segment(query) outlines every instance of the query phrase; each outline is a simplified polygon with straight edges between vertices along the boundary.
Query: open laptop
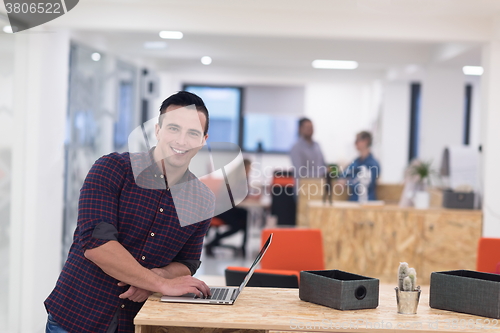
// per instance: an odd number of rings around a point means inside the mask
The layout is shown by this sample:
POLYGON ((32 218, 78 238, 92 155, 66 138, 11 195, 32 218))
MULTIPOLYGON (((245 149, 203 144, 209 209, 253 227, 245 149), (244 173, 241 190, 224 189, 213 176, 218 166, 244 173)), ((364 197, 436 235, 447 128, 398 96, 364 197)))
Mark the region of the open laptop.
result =
POLYGON ((204 304, 233 304, 252 276, 257 266, 266 252, 271 243, 273 234, 271 233, 261 250, 254 261, 243 281, 239 287, 210 287, 211 295, 207 298, 201 298, 197 295, 191 293, 180 296, 162 296, 160 301, 167 302, 199 303, 204 304))

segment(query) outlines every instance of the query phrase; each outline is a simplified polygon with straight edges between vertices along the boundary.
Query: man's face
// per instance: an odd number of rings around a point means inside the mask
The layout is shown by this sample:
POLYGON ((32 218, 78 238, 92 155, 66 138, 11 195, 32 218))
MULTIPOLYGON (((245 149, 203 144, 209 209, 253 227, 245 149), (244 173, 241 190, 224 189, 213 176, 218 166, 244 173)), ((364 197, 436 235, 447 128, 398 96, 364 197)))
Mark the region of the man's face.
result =
POLYGON ((191 160, 202 147, 205 143, 208 136, 203 134, 206 122, 206 118, 204 114, 193 108, 170 105, 160 119, 162 126, 156 123, 155 132, 158 143, 156 148, 161 153, 156 156, 164 160, 170 167, 181 168, 187 168, 191 160))
POLYGON ((300 135, 306 139, 311 139, 314 131, 312 122, 310 121, 306 121, 304 122, 303 122, 300 128, 300 135))
POLYGON ((361 137, 357 136, 356 138, 355 145, 357 150, 359 151, 363 151, 367 149, 368 147, 368 140, 366 139, 362 139, 361 137))

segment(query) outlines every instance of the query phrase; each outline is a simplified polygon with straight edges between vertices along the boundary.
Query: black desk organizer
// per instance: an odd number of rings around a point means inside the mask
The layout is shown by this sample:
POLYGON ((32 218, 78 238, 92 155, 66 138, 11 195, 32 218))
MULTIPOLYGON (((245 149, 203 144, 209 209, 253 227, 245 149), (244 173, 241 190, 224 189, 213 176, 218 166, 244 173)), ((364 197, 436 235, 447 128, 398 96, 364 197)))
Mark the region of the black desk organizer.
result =
POLYGON ((500 319, 500 275, 466 270, 449 271, 435 272, 431 273, 430 292, 429 306, 433 308, 458 312, 492 318, 500 319))
POLYGON ((321 270, 317 271, 301 271, 300 275, 299 298, 302 300, 326 306, 340 310, 355 310, 377 308, 379 299, 379 280, 338 270, 321 270))

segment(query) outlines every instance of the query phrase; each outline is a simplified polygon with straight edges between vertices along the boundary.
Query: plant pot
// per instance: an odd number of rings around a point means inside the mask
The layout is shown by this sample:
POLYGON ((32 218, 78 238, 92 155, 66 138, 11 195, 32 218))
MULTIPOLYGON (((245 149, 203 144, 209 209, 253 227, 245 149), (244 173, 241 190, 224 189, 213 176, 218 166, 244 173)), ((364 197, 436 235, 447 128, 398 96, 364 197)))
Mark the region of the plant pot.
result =
POLYGON ((430 205, 430 194, 426 191, 418 191, 415 193, 414 200, 414 207, 417 209, 428 209, 430 205))
POLYGON ((418 306, 421 291, 419 286, 416 291, 402 291, 397 287, 395 288, 396 294, 398 313, 403 314, 416 314, 418 306))

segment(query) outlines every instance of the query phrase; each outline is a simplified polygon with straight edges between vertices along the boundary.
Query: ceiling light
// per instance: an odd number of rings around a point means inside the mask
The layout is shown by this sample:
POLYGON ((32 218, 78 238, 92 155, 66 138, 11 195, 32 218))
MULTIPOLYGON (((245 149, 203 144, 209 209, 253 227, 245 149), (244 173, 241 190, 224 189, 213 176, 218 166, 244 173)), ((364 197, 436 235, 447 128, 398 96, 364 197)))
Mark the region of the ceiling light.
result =
POLYGON ((355 69, 358 67, 358 63, 355 61, 351 61, 331 60, 315 60, 311 63, 314 68, 327 69, 355 69))
POLYGON ((97 62, 98 61, 101 59, 101 55, 99 53, 95 52, 96 53, 92 53, 91 58, 92 60, 97 62))
POLYGON ((167 43, 163 41, 146 41, 145 43, 144 41, 143 47, 146 49, 163 49, 167 48, 167 43))
POLYGON ((483 67, 479 66, 464 66, 463 69, 463 73, 466 75, 474 75, 478 76, 482 75, 484 71, 483 67))
POLYGON ((160 37, 164 39, 182 39, 183 37, 183 33, 179 31, 161 31, 159 34, 160 37))
POLYGON ((212 58, 208 56, 203 56, 201 59, 201 63, 205 65, 210 65, 212 62, 212 58))
POLYGON ((6 33, 13 33, 12 27, 9 25, 7 25, 3 27, 3 32, 6 33))

